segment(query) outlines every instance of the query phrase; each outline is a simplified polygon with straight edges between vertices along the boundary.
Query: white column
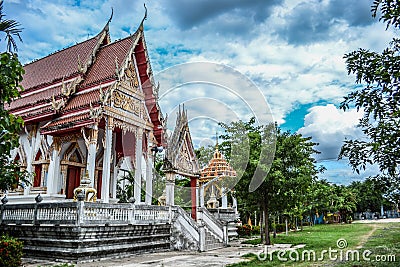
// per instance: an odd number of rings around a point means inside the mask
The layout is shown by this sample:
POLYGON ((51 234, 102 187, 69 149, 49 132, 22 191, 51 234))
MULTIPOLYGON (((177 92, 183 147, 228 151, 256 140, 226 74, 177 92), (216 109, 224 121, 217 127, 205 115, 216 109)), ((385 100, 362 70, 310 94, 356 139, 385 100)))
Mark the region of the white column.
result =
POLYGON ((222 207, 223 209, 227 209, 227 193, 225 188, 223 187, 221 191, 222 191, 222 207))
POLYGON ((98 130, 97 125, 92 129, 90 131, 90 135, 88 142, 87 146, 88 150, 87 159, 87 167, 88 175, 90 179, 90 186, 94 188, 95 172, 96 156, 97 148, 98 130))
POLYGON ((199 187, 199 193, 200 203, 200 207, 204 207, 204 199, 205 201, 204 197, 205 199, 204 192, 204 187, 203 185, 199 187))
POLYGON ((239 214, 238 213, 237 201, 236 198, 232 195, 232 203, 233 201, 232 206, 234 208, 235 212, 235 214, 239 214))
POLYGON ((174 205, 174 195, 175 177, 175 173, 171 171, 166 171, 166 205, 169 206, 169 205, 172 206, 174 205))
POLYGON ((136 165, 135 174, 134 195, 134 197, 136 201, 136 203, 141 203, 141 176, 142 172, 141 168, 142 154, 142 136, 143 134, 142 129, 138 128, 136 135, 136 148, 135 153, 136 161, 135 159, 136 165))
POLYGON ((147 159, 146 178, 146 197, 145 201, 147 205, 151 205, 152 201, 153 188, 152 184, 153 180, 153 160, 151 151, 150 149, 148 155, 147 159))
POLYGON ((47 194, 56 194, 57 192, 57 183, 60 177, 60 159, 61 143, 58 137, 53 137, 53 141, 52 148, 53 146, 52 156, 50 160, 48 176, 47 183, 47 194))
POLYGON ((113 170, 112 179, 112 186, 111 190, 112 194, 112 198, 116 198, 116 193, 118 174, 118 169, 116 165, 117 165, 117 157, 115 152, 116 138, 116 134, 114 131, 112 134, 112 146, 111 151, 112 158, 111 163, 113 167, 112 170, 113 170))
POLYGON ((104 151, 103 160, 103 166, 102 178, 101 196, 104 204, 105 203, 109 203, 109 198, 111 170, 112 145, 113 145, 112 141, 113 139, 112 122, 112 118, 107 118, 106 122, 105 133, 104 151))
MULTIPOLYGON (((37 129, 36 125, 33 125, 31 130, 27 137, 30 143, 30 152, 28 155, 26 171, 29 173, 32 173, 33 169, 33 164, 34 159, 36 156, 35 152, 36 140, 37 129)), ((33 184, 34 177, 31 181, 32 184, 26 184, 24 187, 24 195, 29 195, 30 193, 30 189, 33 184)))

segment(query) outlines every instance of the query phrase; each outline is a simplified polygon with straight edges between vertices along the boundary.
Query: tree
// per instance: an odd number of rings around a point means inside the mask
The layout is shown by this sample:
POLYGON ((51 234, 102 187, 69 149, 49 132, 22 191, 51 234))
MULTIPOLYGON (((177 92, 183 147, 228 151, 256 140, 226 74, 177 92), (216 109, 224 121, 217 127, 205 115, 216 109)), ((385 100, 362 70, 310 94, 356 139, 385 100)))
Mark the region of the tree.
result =
POLYGON ((19 146, 19 133, 23 126, 23 122, 22 118, 10 114, 4 107, 5 104, 20 96, 20 91, 23 89, 19 83, 22 81, 22 76, 24 72, 23 68, 16 54, 10 52, 11 44, 15 50, 16 48, 15 42, 11 35, 15 35, 19 36, 20 29, 16 28, 19 24, 12 20, 4 20, 2 1, 0 1, 0 30, 6 33, 8 41, 8 52, 4 52, 0 54, 0 175, 0 190, 9 190, 17 181, 28 183, 28 177, 26 172, 20 170, 19 162, 10 161, 10 152, 15 148, 19 146))
MULTIPOLYGON (((394 37, 389 46, 381 54, 364 49, 360 49, 352 52, 345 55, 348 74, 356 74, 356 83, 362 85, 362 90, 358 85, 355 90, 346 96, 340 106, 341 109, 345 110, 349 109, 353 105, 364 113, 359 125, 367 138, 364 140, 346 140, 341 150, 339 158, 348 157, 351 167, 358 173, 366 168, 369 164, 377 164, 382 174, 381 179, 390 178, 399 182, 400 144, 400 92, 399 88, 400 74, 400 39, 394 37)), ((391 25, 396 28, 400 28, 400 6, 397 1, 385 0, 374 0, 372 7, 373 18, 381 14, 379 19, 386 23, 388 29, 391 25)))
POLYGON ((356 210, 356 202, 357 204, 356 196, 355 192, 350 188, 343 185, 339 185, 333 184, 332 187, 331 196, 330 194, 331 200, 331 205, 330 207, 332 211, 339 211, 340 213, 342 222, 348 222, 350 218, 349 216, 356 210))
POLYGON ((356 211, 361 212, 369 211, 376 212, 380 211, 382 205, 386 202, 384 198, 385 186, 383 182, 378 180, 372 179, 367 179, 361 182, 359 181, 352 182, 348 187, 354 191, 356 195, 357 200, 356 211))
POLYGON ((22 32, 22 28, 20 28, 20 24, 14 20, 4 19, 5 15, 3 12, 3 0, 0 0, 0 31, 5 33, 6 34, 7 46, 7 51, 10 52, 13 50, 18 51, 16 43, 14 37, 18 37, 19 41, 23 42, 22 41, 20 34, 22 32))
POLYGON ((269 231, 269 215, 274 212, 289 212, 297 210, 303 205, 306 200, 304 196, 315 177, 318 172, 312 155, 317 152, 313 148, 316 144, 310 141, 311 138, 288 132, 282 132, 275 124, 256 126, 254 118, 247 122, 240 121, 229 124, 220 124, 225 129, 225 133, 222 137, 224 141, 221 146, 234 169, 242 176, 235 188, 238 198, 239 205, 242 204, 241 212, 249 212, 260 209, 264 215, 265 221, 264 232, 263 236, 266 244, 270 244, 269 231), (254 193, 249 194, 249 186, 255 170, 258 165, 264 172, 265 177, 261 186, 256 189, 254 193), (235 153, 231 146, 238 143, 247 144, 249 148, 249 153, 235 153), (276 140, 276 148, 275 155, 271 166, 267 166, 270 161, 267 159, 261 159, 260 154, 268 155, 272 156, 273 148, 271 142, 276 140), (270 133, 276 134, 276 138, 272 138, 270 133), (262 141, 270 145, 262 146, 262 141), (246 164, 242 164, 244 160, 247 160, 246 164), (242 140, 246 137, 247 141, 242 140))
POLYGON ((215 151, 215 147, 210 145, 206 147, 203 146, 197 149, 195 149, 195 153, 197 158, 199 162, 200 168, 203 168, 208 165, 209 162, 212 158, 215 151))

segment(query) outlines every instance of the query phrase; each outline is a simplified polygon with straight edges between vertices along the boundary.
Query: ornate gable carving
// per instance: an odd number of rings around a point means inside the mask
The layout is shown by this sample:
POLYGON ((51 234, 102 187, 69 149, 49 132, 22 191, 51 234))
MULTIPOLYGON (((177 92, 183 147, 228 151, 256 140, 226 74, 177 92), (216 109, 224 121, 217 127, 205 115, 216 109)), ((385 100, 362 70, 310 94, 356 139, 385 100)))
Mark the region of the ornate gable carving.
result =
POLYGON ((183 173, 196 175, 199 171, 199 166, 197 158, 194 152, 191 136, 188 124, 187 115, 186 111, 183 108, 182 113, 180 109, 179 110, 177 117, 176 125, 172 136, 166 138, 168 144, 166 156, 167 162, 172 165, 168 167, 174 169, 175 169, 183 173))

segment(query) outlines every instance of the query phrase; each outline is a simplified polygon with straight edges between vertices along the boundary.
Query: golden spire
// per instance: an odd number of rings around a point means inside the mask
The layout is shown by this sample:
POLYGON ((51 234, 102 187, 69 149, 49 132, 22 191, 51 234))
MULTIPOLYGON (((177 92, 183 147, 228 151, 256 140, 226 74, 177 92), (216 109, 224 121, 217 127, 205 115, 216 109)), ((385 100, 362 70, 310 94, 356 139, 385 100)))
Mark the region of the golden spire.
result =
POLYGON ((216 130, 216 147, 215 148, 218 153, 218 145, 219 147, 218 140, 218 133, 216 130))

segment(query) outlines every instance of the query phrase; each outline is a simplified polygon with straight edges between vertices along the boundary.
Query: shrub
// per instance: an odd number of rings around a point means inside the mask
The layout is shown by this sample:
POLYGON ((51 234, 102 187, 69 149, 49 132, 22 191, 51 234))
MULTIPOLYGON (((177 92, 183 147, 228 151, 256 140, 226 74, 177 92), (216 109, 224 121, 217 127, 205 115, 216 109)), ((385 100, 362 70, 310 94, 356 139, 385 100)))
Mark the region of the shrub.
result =
POLYGON ((7 235, 2 235, 0 239, 0 266, 16 267, 21 265, 21 260, 23 253, 23 243, 20 241, 14 238, 7 235))
MULTIPOLYGON (((284 223, 280 223, 282 224, 276 224, 276 232, 285 232, 286 230, 286 224, 284 223)), ((288 227, 290 229, 291 229, 291 225, 289 222, 288 227)), ((273 231, 273 229, 270 230, 273 231)))
POLYGON ((237 228, 237 232, 239 236, 250 236, 252 231, 252 227, 250 225, 246 224, 243 225, 238 227, 237 228))
POLYGON ((245 224, 242 226, 237 227, 237 232, 239 235, 240 236, 244 236, 259 235, 260 233, 260 226, 253 226, 246 224, 245 224))
POLYGON ((251 235, 259 235, 260 233, 260 226, 256 225, 258 226, 255 226, 252 228, 251 235))

